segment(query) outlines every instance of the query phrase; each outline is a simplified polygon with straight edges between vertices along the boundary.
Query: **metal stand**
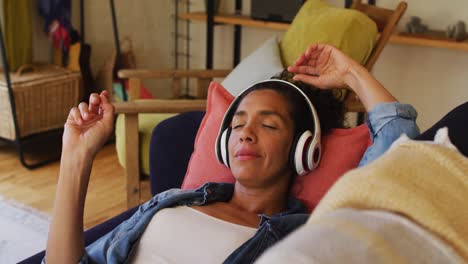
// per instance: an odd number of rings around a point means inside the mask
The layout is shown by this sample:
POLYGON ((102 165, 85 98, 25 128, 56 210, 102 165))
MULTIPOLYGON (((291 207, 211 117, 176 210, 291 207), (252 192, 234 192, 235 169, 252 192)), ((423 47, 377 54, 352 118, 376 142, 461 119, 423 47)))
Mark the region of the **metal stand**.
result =
MULTIPOLYGON (((190 0, 176 0, 174 3, 174 8, 175 14, 173 15, 174 19, 174 31, 172 35, 174 38, 174 50, 173 54, 174 58, 174 69, 180 69, 179 61, 179 57, 183 57, 185 60, 185 68, 187 71, 190 67, 190 40, 191 42, 190 33, 190 20, 186 20, 185 25, 185 33, 180 35, 179 30, 179 6, 181 1, 184 6, 185 4, 185 12, 188 13, 190 12, 190 4, 191 6, 190 0), (185 41, 185 51, 179 51, 179 40, 182 39, 185 41)), ((185 78, 185 94, 182 96, 189 98, 190 96, 190 89, 189 84, 190 86, 189 78, 185 78)))
POLYGON ((16 107, 13 90, 11 85, 10 74, 10 70, 6 55, 5 49, 5 45, 1 22, 0 25, 0 41, 1 49, 0 49, 4 71, 5 78, 7 85, 8 93, 10 101, 11 110, 13 117, 15 133, 15 141, 5 139, 5 141, 15 144, 20 160, 21 164, 28 169, 33 169, 55 161, 58 159, 56 158, 48 159, 34 163, 30 164, 26 162, 25 155, 25 143, 32 139, 36 138, 39 134, 24 138, 20 140, 20 134, 17 119, 16 110, 15 112, 16 107))
POLYGON ((83 47, 85 36, 84 16, 84 0, 80 0, 80 31, 81 37, 80 39, 81 47, 83 47))
MULTIPOLYGON (((234 39, 233 64, 233 68, 237 66, 238 63, 239 65, 241 53, 241 45, 242 31, 242 27, 239 25, 235 25, 234 28, 234 39)), ((236 15, 240 15, 242 10, 242 0, 236 0, 235 7, 235 13, 236 15)))
MULTIPOLYGON (((206 38, 206 69, 213 69, 213 59, 214 37, 214 25, 215 27, 214 19, 215 5, 214 0, 207 0, 206 12, 207 18, 207 22, 206 27, 207 31, 206 38)), ((241 47, 242 27, 239 25, 234 25, 234 37, 233 60, 233 68, 240 62, 241 52, 241 47)), ((235 13, 240 14, 242 10, 242 0, 236 0, 235 5, 235 13)))
MULTIPOLYGON (((115 78, 117 78, 117 72, 119 68, 120 70, 121 62, 120 60, 121 56, 121 52, 119 36, 117 22, 116 17, 114 0, 110 0, 110 5, 112 22, 114 37, 114 42, 116 50, 116 57, 115 61, 114 72, 113 73, 115 78)), ((124 84, 122 82, 122 87, 123 101, 127 101, 127 95, 124 84)))
POLYGON ((214 37, 214 19, 215 5, 214 0, 207 0, 206 11, 207 18, 206 29, 207 33, 206 34, 206 69, 212 69, 213 67, 213 59, 214 37))

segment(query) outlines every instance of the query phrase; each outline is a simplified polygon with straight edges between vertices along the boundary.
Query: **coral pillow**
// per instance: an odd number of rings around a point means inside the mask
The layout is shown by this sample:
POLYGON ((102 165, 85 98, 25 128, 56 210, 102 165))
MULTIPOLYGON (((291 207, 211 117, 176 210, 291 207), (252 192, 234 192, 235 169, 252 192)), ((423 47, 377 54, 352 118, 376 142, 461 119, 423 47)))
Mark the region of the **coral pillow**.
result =
POLYGON ((234 179, 229 169, 218 162, 215 153, 215 141, 220 128, 221 122, 227 109, 234 98, 222 85, 216 82, 212 82, 209 87, 207 101, 207 106, 206 113, 201 123, 194 142, 194 150, 190 159, 185 177, 182 186, 183 189, 191 189, 196 188, 209 181, 216 182, 234 182, 234 179))
MULTIPOLYGON (((311 212, 334 182, 349 170, 357 166, 365 151, 371 142, 368 130, 365 124, 351 129, 335 129, 322 138, 322 159, 319 167, 312 172, 304 176, 297 177, 292 189, 293 195, 303 201, 311 212)), ((182 186, 183 189, 197 188, 206 182, 228 182, 232 183, 235 181, 229 169, 217 161, 215 153, 215 141, 225 112, 234 98, 231 94, 227 91, 218 83, 212 82, 209 88, 207 106, 207 111, 202 121, 195 140, 194 148, 182 186)))

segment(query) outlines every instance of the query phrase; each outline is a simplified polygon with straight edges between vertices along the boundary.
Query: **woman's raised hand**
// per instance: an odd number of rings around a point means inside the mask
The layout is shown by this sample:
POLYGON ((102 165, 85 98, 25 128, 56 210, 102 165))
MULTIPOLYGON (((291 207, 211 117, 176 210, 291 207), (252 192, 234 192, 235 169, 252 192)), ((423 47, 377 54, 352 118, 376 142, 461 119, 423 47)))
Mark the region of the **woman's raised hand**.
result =
POLYGON ((336 88, 347 88, 348 84, 346 78, 350 71, 354 67, 361 67, 358 63, 348 57, 338 49, 333 46, 325 44, 313 44, 300 56, 292 66, 288 67, 288 71, 295 73, 294 80, 301 81, 319 88, 325 89, 336 88))
POLYGON ((367 111, 370 111, 376 104, 396 101, 395 97, 383 87, 383 85, 379 82, 370 74, 368 70, 336 48, 330 45, 322 44, 313 44, 296 61, 293 66, 288 67, 288 71, 295 73, 294 80, 301 81, 319 88, 325 89, 336 88, 347 88, 352 90, 357 94, 367 111))
POLYGON ((78 106, 71 109, 66 122, 63 137, 63 146, 64 150, 71 150, 74 152, 79 151, 79 153, 86 155, 94 156, 98 151, 102 147, 113 131, 114 119, 114 106, 109 102, 107 91, 103 91, 100 95, 94 93, 90 95, 89 104, 82 102, 78 106))

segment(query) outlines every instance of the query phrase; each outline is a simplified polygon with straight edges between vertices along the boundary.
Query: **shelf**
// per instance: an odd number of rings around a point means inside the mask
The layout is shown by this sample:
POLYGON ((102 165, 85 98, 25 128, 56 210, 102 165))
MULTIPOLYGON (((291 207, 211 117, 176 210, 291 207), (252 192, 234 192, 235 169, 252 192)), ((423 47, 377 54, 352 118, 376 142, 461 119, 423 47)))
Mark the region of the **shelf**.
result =
MULTIPOLYGON (((273 22, 259 20, 255 20, 247 16, 235 15, 228 15, 222 14, 224 15, 214 15, 214 22, 217 23, 246 26, 249 27, 253 27, 273 29, 280 30, 287 30, 291 24, 287 23, 273 22)), ((188 20, 197 21, 206 21, 206 12, 194 12, 192 13, 179 14, 179 18, 188 20)))
POLYGON ((465 42, 459 42, 448 40, 436 39, 432 39, 421 37, 403 35, 397 34, 393 34, 390 39, 390 43, 410 45, 423 46, 442 48, 459 50, 468 51, 468 42, 464 41, 465 42))
MULTIPOLYGON (((452 49, 468 51, 468 42, 457 42, 449 40, 436 39, 396 34, 391 36, 389 43, 422 46, 452 49)), ((214 22, 222 24, 237 25, 250 27, 265 28, 279 30, 287 30, 290 25, 289 23, 271 22, 255 20, 247 16, 219 14, 214 16, 214 22)), ((205 12, 192 12, 192 13, 179 14, 179 18, 194 21, 206 21, 206 16, 205 12)))

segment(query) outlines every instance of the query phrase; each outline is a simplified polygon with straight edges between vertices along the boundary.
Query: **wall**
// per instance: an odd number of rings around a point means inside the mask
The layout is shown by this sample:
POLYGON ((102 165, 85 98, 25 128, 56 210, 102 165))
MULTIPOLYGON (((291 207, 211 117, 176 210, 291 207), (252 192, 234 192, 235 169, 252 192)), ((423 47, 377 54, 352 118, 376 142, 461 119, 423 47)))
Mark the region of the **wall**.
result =
MULTIPOLYGON (((427 128, 455 106, 468 100, 468 83, 465 77, 465 72, 468 68, 468 52, 427 47, 388 44, 374 68, 374 74, 400 101, 412 103, 419 112, 418 123, 422 129, 427 128)), ((135 1, 115 0, 121 38, 128 34, 133 40, 138 67, 155 68, 174 68, 174 45, 172 33, 174 26, 173 14, 174 10, 174 0, 143 0, 135 1)), ((109 5, 109 1, 86 1, 86 38, 93 48, 91 64, 93 71, 97 72, 104 62, 113 53, 113 39, 109 5)), ((461 19, 468 23, 468 1, 461 0, 441 1, 431 0, 407 0, 409 7, 400 25, 401 29, 411 15, 419 15, 431 28, 445 29, 447 25, 461 19)), ((218 25, 215 30, 214 67, 219 68, 232 68, 233 27, 218 25)), ((205 68, 205 40, 206 24, 201 22, 191 22, 190 68, 205 68)), ((282 36, 282 31, 264 29, 244 28, 242 32, 242 57, 246 56, 273 35, 282 36)), ((47 40, 40 31, 42 26, 35 22, 35 40, 39 40, 34 53, 36 57, 44 59, 50 58, 47 40)), ((169 96, 168 92, 161 91, 158 87, 168 87, 164 84, 144 82, 151 91, 160 97, 169 96)), ((222 0, 220 11, 229 12, 234 11, 234 1, 222 0)), ((204 10, 204 0, 192 0, 191 10, 204 10)), ((398 1, 394 0, 377 0, 379 6, 395 7, 398 1)), ((244 14, 250 14, 250 1, 243 0, 244 14)), ((74 22, 77 27, 77 5, 79 1, 74 1, 74 22)), ((328 0, 334 5, 343 6, 344 0, 328 0)), ((36 14, 32 21, 40 21, 36 14)), ((180 22, 181 33, 185 22, 180 22)), ((183 52, 184 43, 180 43, 183 52)), ((181 60, 181 66, 186 65, 181 60)))
MULTIPOLYGON (((160 1, 144 0, 135 1, 115 0, 115 6, 120 39, 128 35, 132 40, 138 67, 162 69, 161 68, 173 68, 172 56, 173 48, 173 41, 171 35, 173 28, 173 1, 167 0, 160 1)), ((114 51, 114 43, 109 1, 85 1, 86 23, 86 38, 91 44, 93 49, 91 65, 94 72, 97 72, 102 66, 105 60, 109 58, 114 51)), ((153 93, 160 97, 170 96, 169 90, 158 89, 158 87, 169 87, 163 83, 152 81, 145 81, 144 84, 151 89, 153 93)))

